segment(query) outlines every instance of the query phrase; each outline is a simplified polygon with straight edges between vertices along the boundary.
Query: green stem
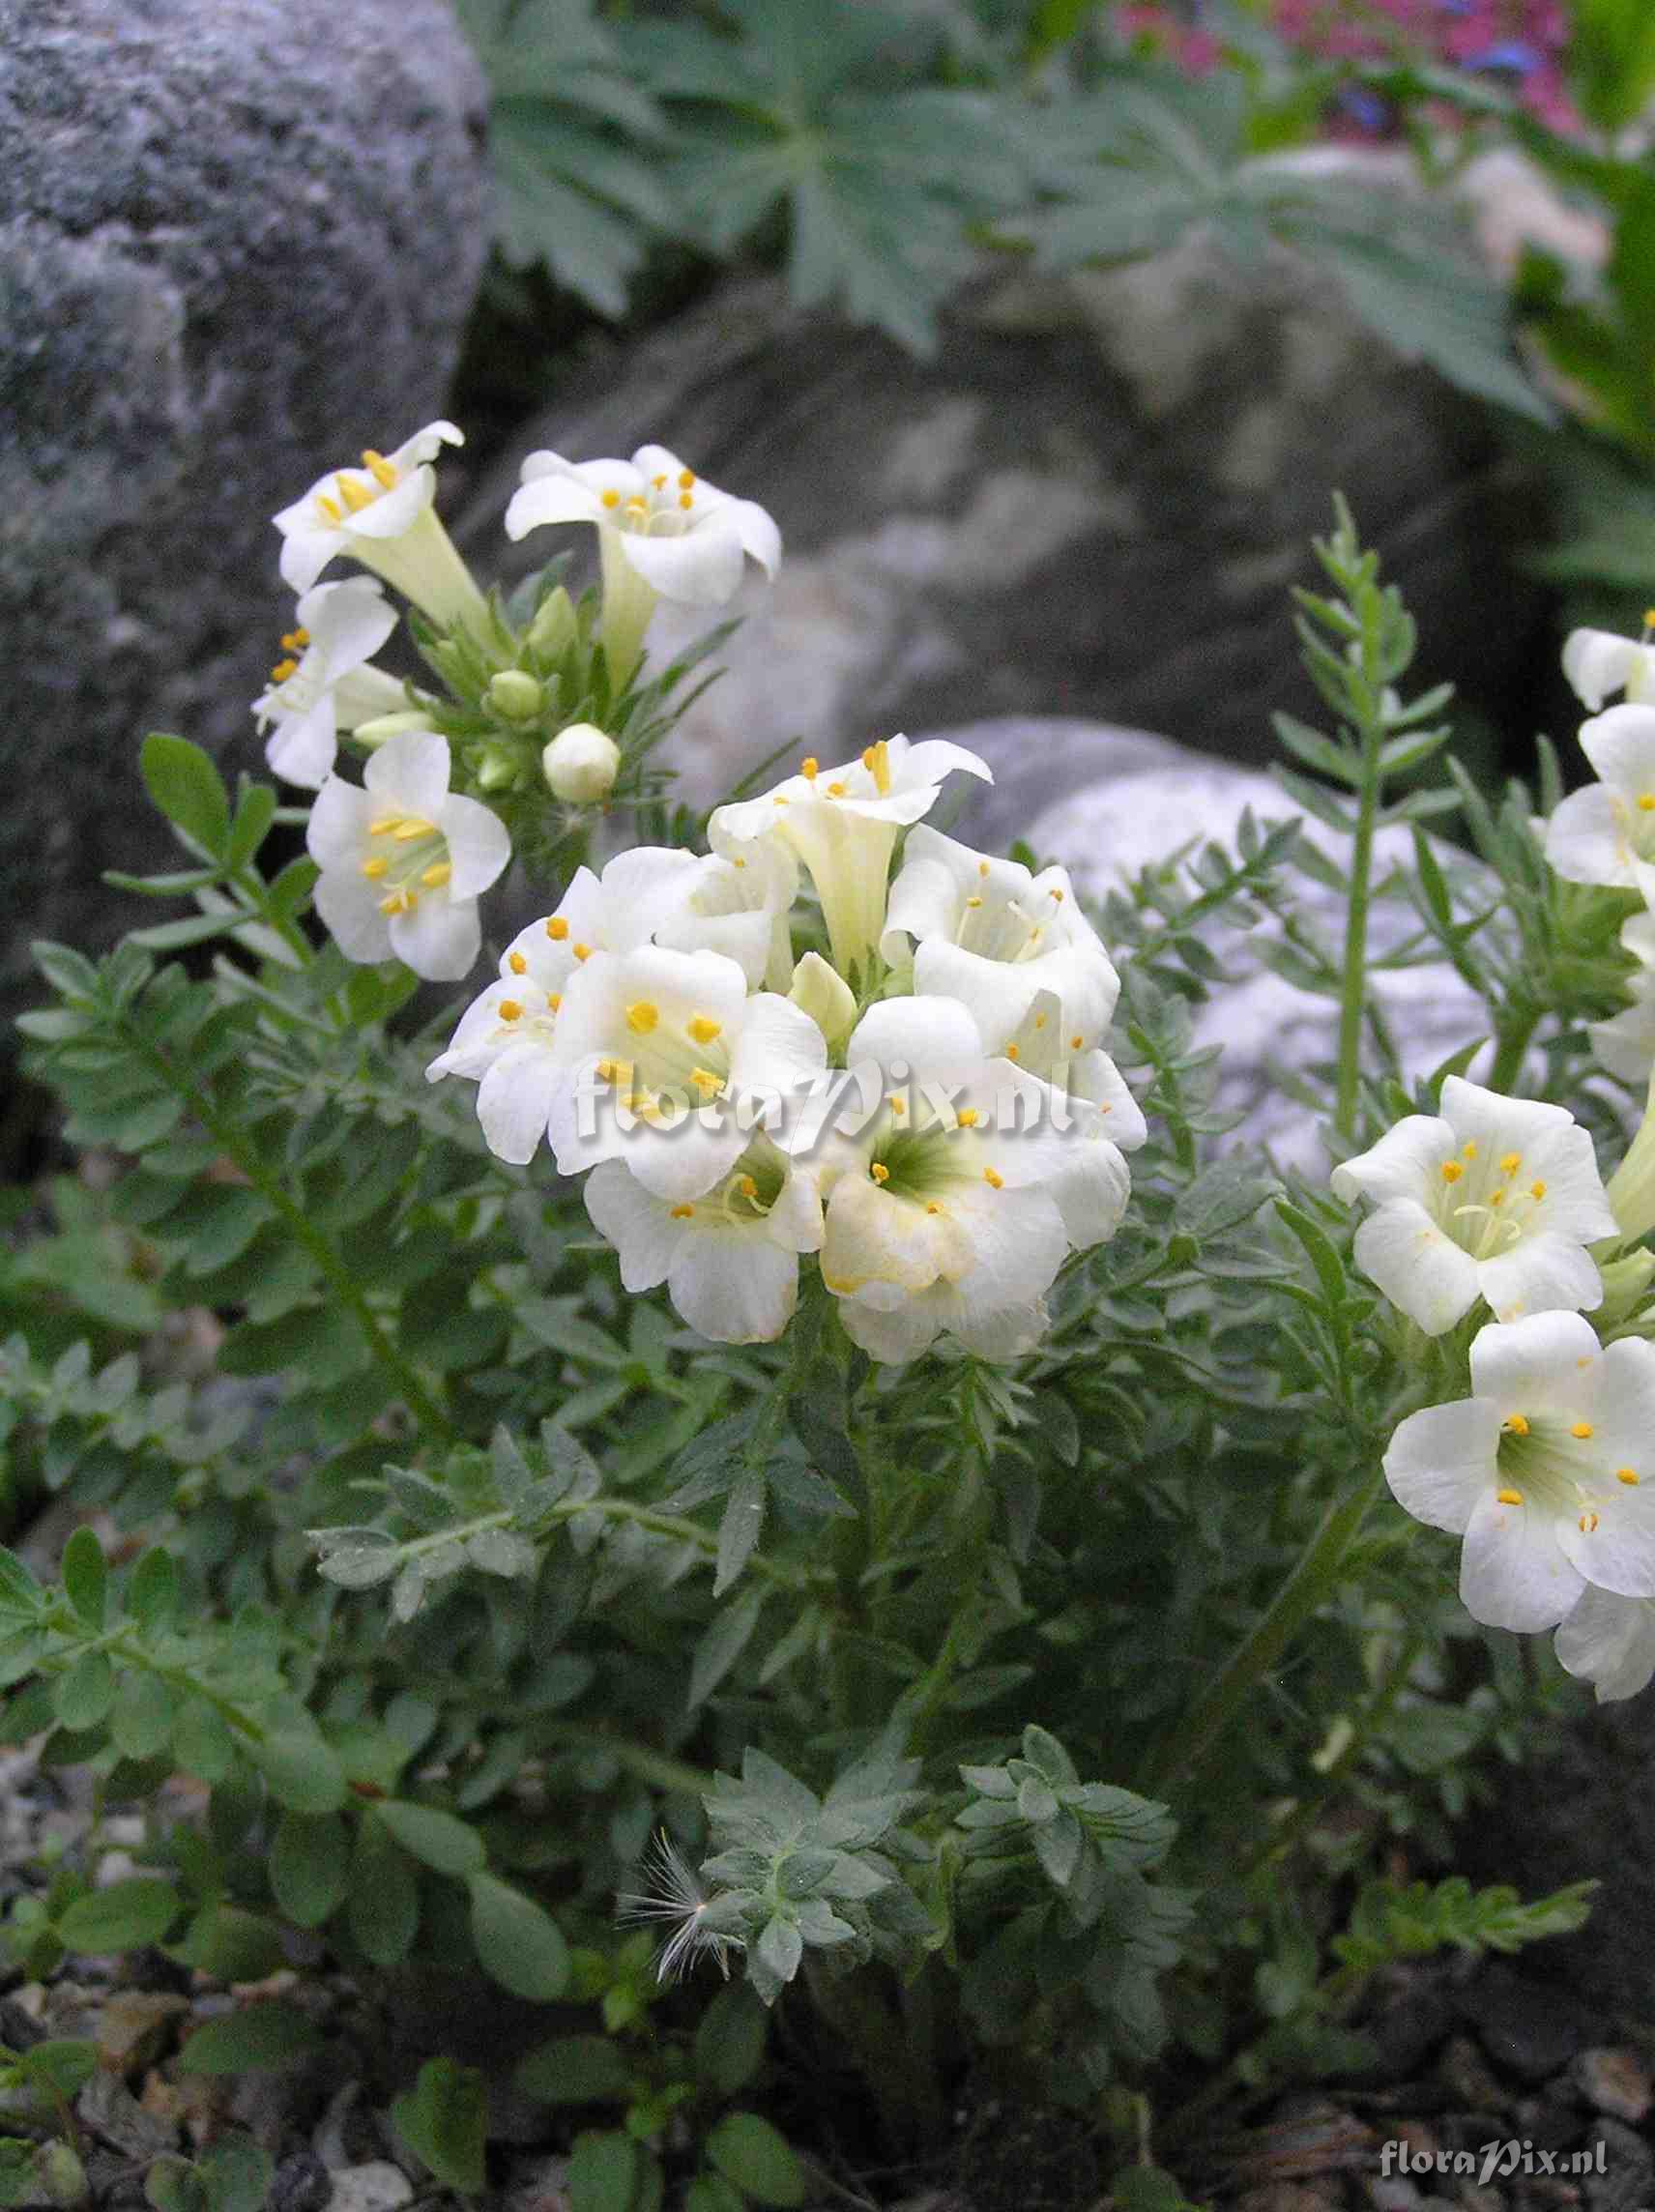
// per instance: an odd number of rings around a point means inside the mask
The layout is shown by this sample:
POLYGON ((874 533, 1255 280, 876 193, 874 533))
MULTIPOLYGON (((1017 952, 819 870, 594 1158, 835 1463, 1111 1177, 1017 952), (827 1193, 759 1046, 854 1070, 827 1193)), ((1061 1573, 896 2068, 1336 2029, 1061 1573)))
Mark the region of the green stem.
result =
POLYGON ((1310 1543, 1265 1613, 1179 1727, 1151 1760, 1146 1785, 1152 1792, 1175 1784, 1232 1722, 1250 1692, 1274 1668, 1291 1640, 1337 1587, 1347 1554, 1383 1482, 1382 1467, 1376 1465, 1348 1496, 1330 1505, 1310 1543))
POLYGON ((1367 998, 1367 932, 1375 830, 1382 780, 1379 764, 1382 734, 1377 717, 1361 730, 1361 771, 1350 880, 1340 1007, 1337 1088, 1333 1127, 1341 1137, 1354 1139, 1360 1069, 1360 1051, 1367 998))

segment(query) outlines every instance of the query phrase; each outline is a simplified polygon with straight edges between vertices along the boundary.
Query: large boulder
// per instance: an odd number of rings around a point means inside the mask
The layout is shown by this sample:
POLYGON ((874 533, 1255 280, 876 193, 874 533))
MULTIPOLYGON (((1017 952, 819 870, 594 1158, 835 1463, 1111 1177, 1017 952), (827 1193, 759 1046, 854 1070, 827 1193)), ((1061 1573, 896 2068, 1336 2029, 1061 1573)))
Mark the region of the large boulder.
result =
POLYGON ((286 626, 271 513, 334 461, 390 445, 441 410, 485 247, 484 89, 445 0, 0 0, 0 609, 8 693, 0 736, 0 871, 15 890, 0 954, 0 1004, 15 1007, 30 934, 106 942, 114 912, 98 871, 145 859, 134 745, 145 727, 169 727, 256 760, 248 707, 286 626))
MULTIPOLYGON (((1430 676, 1463 675, 1480 704, 1528 729, 1548 643, 1538 589, 1500 559, 1524 501, 1484 416, 1433 374, 1381 347, 1329 284, 1282 255, 1242 272, 1201 239, 1146 263, 1057 280, 1001 268, 954 302, 931 362, 825 315, 795 312, 779 280, 735 279, 668 326, 592 364, 525 430, 460 525, 478 562, 523 573, 582 534, 543 530, 509 549, 498 530, 521 452, 544 446, 581 459, 663 441, 717 485, 760 500, 781 523, 787 555, 773 590, 749 585, 750 619, 677 747, 698 795, 710 799, 788 734, 826 761, 883 734, 990 715, 1060 713, 1162 729, 1203 750, 1258 763, 1271 747, 1269 710, 1307 704, 1292 633, 1290 586, 1314 578, 1308 538, 1330 523, 1329 492, 1342 487, 1418 615, 1430 676)), ((668 648, 687 630, 662 611, 655 639, 668 648)))

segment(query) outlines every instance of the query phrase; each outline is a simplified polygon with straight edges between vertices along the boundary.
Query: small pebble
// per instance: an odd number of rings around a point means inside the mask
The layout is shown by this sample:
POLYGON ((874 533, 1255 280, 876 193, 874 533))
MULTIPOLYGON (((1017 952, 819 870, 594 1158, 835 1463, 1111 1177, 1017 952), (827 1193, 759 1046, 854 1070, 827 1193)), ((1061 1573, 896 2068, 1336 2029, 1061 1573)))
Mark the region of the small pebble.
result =
POLYGON ((384 2160, 336 2169, 332 2176, 333 2193, 328 2212, 396 2212, 396 2208, 411 2202, 415 2193, 411 2183, 398 2168, 384 2160))
POLYGON ((1624 2048, 1595 2048, 1579 2052, 1571 2069, 1572 2081, 1582 2101, 1595 2110, 1635 2125, 1643 2120, 1655 2099, 1649 2067, 1632 2051, 1624 2048))

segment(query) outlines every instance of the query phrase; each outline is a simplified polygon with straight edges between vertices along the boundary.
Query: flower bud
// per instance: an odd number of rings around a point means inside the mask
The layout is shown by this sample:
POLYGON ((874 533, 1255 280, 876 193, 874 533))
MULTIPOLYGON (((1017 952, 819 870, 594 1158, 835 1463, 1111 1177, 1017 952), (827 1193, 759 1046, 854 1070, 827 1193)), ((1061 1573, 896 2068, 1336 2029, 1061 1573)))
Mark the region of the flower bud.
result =
POLYGON ((404 710, 377 716, 357 725, 351 734, 354 742, 374 750, 395 735, 414 730, 428 730, 431 726, 430 714, 419 710, 404 710))
POLYGON ((549 656, 561 655, 578 635, 578 626, 572 602, 566 590, 561 584, 549 594, 537 609, 528 633, 528 644, 537 653, 549 656))
POLYGON ((508 720, 528 720, 539 713, 544 703, 544 689, 534 677, 519 669, 504 669, 492 676, 487 688, 488 704, 508 720))
POLYGON ((488 792, 511 786, 517 776, 517 762, 513 755, 503 746, 490 744, 484 746, 477 762, 474 771, 479 788, 488 792))
MULTIPOLYGON (((1629 1324, 1642 1302, 1655 1269, 1655 1251, 1640 1246, 1600 1266, 1604 1293, 1602 1303, 1590 1315, 1598 1333, 1629 1324)), ((1648 1334, 1647 1317, 1639 1326, 1640 1334, 1648 1334)))
POLYGON ((594 724, 580 723, 566 727, 543 748, 541 759, 544 775, 554 797, 570 803, 593 803, 606 798, 616 780, 622 759, 614 740, 594 724))
POLYGON ((815 951, 805 953, 796 967, 788 998, 818 1025, 831 1052, 843 1044, 855 1025, 857 1011, 856 999, 836 971, 815 951))

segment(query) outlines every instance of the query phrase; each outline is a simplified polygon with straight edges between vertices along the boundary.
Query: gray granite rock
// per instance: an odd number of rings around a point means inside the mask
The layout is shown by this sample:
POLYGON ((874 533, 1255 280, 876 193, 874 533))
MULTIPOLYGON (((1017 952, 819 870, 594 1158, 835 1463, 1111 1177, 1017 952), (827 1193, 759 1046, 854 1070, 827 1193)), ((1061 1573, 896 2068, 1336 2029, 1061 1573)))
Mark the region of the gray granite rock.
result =
POLYGON ((15 888, 0 947, 0 1001, 15 1006, 21 941, 41 932, 98 943, 113 923, 98 871, 146 860, 135 742, 146 727, 175 728, 248 762, 257 758, 247 709, 285 625, 270 514, 335 459, 394 442, 440 411, 484 252, 483 85, 444 0, 0 0, 0 633, 6 641, 7 712, 0 727, 0 875, 15 888))
MULTIPOLYGON (((1269 710, 1305 703, 1287 592, 1311 576, 1310 536, 1328 526, 1330 491, 1343 487, 1419 616, 1433 676, 1466 674, 1478 696, 1532 713, 1532 658, 1546 649, 1539 590, 1502 563, 1518 489, 1482 416, 1433 375, 1379 347, 1331 289, 1282 258, 1241 272, 1198 240, 1143 265, 1051 280, 1001 267, 954 303, 935 361, 917 362, 868 333, 790 309, 779 281, 737 279, 662 330, 595 362, 521 437, 462 525, 478 560, 521 573, 583 534, 545 530, 508 549, 498 527, 522 451, 545 446, 581 459, 660 439, 718 485, 760 500, 781 523, 787 554, 772 591, 748 586, 752 617, 680 746, 696 795, 710 800, 785 737, 828 761, 883 734, 986 715, 1059 713, 1157 727, 1206 751, 1257 762, 1269 752, 1269 710)), ((667 646, 688 631, 661 615, 656 639, 667 646)))
MULTIPOLYGON (((1025 717, 968 724, 937 732, 978 752, 996 772, 994 787, 971 786, 954 826, 966 840, 992 851, 1022 837, 1040 857, 1066 864, 1083 894, 1095 900, 1194 841, 1215 839, 1233 852, 1241 813, 1250 807, 1260 821, 1301 818, 1305 835, 1338 863, 1347 861, 1349 841, 1300 811, 1271 777, 1213 760, 1146 732, 1064 719, 1025 717)), ((1235 982, 1219 989, 1194 1019, 1197 1043, 1221 1047, 1219 1103, 1245 1117, 1237 1137, 1269 1145, 1280 1163, 1320 1173, 1327 1162, 1311 1116, 1280 1091, 1271 1068, 1301 1069, 1334 1054, 1338 1014, 1331 1001, 1305 994, 1259 963, 1259 942, 1279 925, 1265 921, 1253 931, 1227 930, 1212 944, 1235 982)), ((1375 993, 1392 1024, 1408 1078, 1428 1073, 1458 1049, 1487 1033, 1481 1003, 1447 963, 1383 971, 1375 993)), ((1377 955, 1393 950, 1418 930, 1417 915, 1406 900, 1379 898, 1370 911, 1370 945, 1377 955)), ((1326 942, 1342 942, 1345 910, 1339 895, 1302 877, 1295 884, 1301 905, 1326 942)), ((1412 859, 1411 837, 1393 828, 1376 838, 1376 879, 1412 859)))

